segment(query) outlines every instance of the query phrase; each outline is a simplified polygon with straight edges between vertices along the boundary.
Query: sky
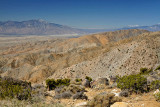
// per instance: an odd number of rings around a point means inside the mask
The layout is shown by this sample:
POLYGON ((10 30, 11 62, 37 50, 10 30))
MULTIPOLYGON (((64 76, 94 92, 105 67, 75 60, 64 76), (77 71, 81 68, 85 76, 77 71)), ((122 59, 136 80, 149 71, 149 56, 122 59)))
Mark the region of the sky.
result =
POLYGON ((151 25, 155 24, 160 23, 160 0, 0 0, 0 21, 21 21, 35 19, 42 19, 51 22, 77 28, 90 28, 94 29, 94 28, 98 29, 107 28, 117 28, 124 27, 130 25, 151 25))

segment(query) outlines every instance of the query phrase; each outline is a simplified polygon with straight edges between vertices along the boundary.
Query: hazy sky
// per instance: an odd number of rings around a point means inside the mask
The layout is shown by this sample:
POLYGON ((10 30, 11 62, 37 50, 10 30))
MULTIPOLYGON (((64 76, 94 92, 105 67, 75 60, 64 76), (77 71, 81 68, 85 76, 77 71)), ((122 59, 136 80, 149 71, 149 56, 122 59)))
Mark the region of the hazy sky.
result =
POLYGON ((0 21, 9 21, 7 20, 20 21, 34 19, 43 19, 47 21, 59 24, 66 25, 73 27, 80 28, 108 28, 121 27, 129 25, 150 25, 158 23, 160 23, 160 0, 0 0, 0 21))

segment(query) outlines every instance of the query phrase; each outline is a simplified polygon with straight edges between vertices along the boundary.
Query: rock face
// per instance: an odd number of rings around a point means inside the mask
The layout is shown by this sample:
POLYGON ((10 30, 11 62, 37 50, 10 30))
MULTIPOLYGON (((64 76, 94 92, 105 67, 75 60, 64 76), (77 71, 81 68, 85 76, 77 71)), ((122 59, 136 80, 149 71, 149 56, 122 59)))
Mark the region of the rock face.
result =
MULTIPOLYGON (((38 40, 31 42, 33 38, 28 40, 28 42, 21 43, 15 45, 0 47, 0 55, 3 57, 0 57, 0 72, 2 76, 7 76, 36 83, 42 82, 47 78, 69 78, 73 79, 78 78, 83 79, 88 76, 94 79, 101 78, 111 78, 117 75, 121 76, 126 75, 138 73, 140 68, 145 67, 151 68, 155 66, 155 64, 160 64, 160 32, 150 32, 143 30, 131 29, 133 30, 122 30, 113 32, 109 32, 96 34, 83 36, 78 38, 62 39, 57 39, 55 38, 38 41, 38 40)), ((12 41, 15 42, 16 40, 12 41)))
MULTIPOLYGON (((138 73, 140 70, 140 68, 144 68, 145 67, 150 68, 154 67, 154 65, 159 63, 160 61, 160 57, 159 53, 160 53, 159 49, 160 45, 160 39, 158 35, 159 32, 155 32, 157 33, 144 34, 134 39, 129 42, 123 44, 119 43, 121 42, 117 43, 122 45, 120 45, 113 48, 112 48, 103 54, 99 55, 98 57, 88 61, 84 61, 82 62, 71 66, 66 69, 61 70, 57 71, 64 77, 72 77, 72 78, 77 76, 79 78, 83 78, 83 75, 87 75, 91 77, 96 79, 98 77, 107 77, 119 75, 120 76, 138 73), (69 71, 73 70, 76 72, 71 72, 69 71)), ((57 74, 55 75, 53 75, 53 77, 57 77, 59 75, 57 74)))

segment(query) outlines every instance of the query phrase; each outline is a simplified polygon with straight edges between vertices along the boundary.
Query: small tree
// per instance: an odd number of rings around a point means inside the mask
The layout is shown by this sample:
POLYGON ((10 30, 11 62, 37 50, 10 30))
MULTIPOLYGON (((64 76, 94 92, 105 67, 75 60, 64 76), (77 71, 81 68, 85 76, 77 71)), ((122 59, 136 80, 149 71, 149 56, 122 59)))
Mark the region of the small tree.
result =
POLYGON ((146 85, 147 87, 147 79, 139 74, 135 75, 132 75, 120 77, 118 77, 117 84, 118 88, 123 89, 121 90, 128 89, 131 91, 136 92, 140 91, 141 92, 148 91, 146 85))
POLYGON ((62 85, 66 86, 70 85, 70 79, 56 79, 58 80, 51 79, 47 79, 46 82, 47 88, 50 90, 52 90, 56 88, 57 87, 61 86, 62 85))

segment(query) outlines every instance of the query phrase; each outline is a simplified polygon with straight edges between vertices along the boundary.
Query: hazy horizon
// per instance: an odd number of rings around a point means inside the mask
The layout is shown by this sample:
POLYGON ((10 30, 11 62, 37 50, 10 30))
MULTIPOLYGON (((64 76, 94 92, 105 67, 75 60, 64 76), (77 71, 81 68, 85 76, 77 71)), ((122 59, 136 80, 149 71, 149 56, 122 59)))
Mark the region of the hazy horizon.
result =
POLYGON ((160 23, 160 13, 159 15, 160 6, 159 8, 160 1, 156 0, 102 0, 50 0, 1 0, 0 3, 0 21, 22 21, 34 19, 42 19, 48 22, 56 23, 58 24, 65 25, 76 28, 95 29, 106 29, 119 28, 127 26, 139 25, 142 26, 153 25, 159 23, 160 23))

